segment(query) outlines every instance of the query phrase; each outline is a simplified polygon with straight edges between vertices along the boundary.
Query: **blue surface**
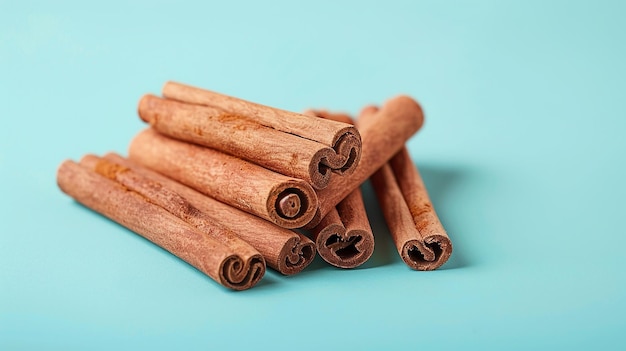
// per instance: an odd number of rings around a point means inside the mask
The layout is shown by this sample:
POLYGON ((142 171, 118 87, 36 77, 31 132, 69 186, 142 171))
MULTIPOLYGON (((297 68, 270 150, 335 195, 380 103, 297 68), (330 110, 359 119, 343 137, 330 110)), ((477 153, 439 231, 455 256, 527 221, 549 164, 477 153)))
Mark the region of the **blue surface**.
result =
POLYGON ((340 349, 553 349, 626 348, 625 233, 624 227, 626 131, 626 7, 623 2, 590 1, 344 2, 228 2, 177 4, 160 1, 102 2, 98 4, 0 2, 0 349, 66 350, 123 349, 268 349, 313 350, 340 349), (72 201, 55 187, 55 169, 63 159, 113 150, 125 153, 129 140, 143 127, 134 110, 142 93, 157 92, 169 78, 298 112, 306 107, 326 107, 355 113, 364 103, 379 103, 401 92, 420 100, 426 112, 426 125, 409 143, 410 151, 423 174, 436 208, 454 243, 454 253, 446 265, 436 272, 413 272, 400 261, 368 187, 365 194, 378 243, 372 259, 358 270, 339 270, 318 261, 298 276, 284 277, 270 270, 258 286, 245 292, 230 292, 163 250, 72 201))

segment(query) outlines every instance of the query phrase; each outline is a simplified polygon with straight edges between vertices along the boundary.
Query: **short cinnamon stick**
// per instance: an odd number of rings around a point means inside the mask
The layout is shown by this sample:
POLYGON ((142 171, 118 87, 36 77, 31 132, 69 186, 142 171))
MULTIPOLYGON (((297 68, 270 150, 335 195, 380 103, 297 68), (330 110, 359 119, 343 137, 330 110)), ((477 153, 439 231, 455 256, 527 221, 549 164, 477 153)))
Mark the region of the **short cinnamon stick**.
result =
POLYGON ((319 189, 327 186, 333 170, 341 172, 345 169, 351 168, 359 158, 361 146, 360 139, 347 134, 342 140, 338 153, 333 149, 323 144, 262 125, 247 116, 224 111, 219 108, 184 103, 169 99, 164 99, 151 95, 145 95, 140 101, 138 111, 141 118, 159 132, 170 137, 209 147, 246 160, 287 176, 302 179, 319 189))
MULTIPOLYGON (((371 227, 366 212, 360 188, 354 190, 323 218, 321 222, 312 231, 312 237, 315 241, 318 252, 325 261, 340 268, 354 268, 366 262, 372 255, 374 248, 374 239, 371 227)), ((340 120, 345 123, 354 124, 349 115, 333 113, 321 110, 308 110, 305 114, 333 120, 340 120)))
POLYGON ((267 221, 206 196, 184 185, 146 168, 138 165, 116 154, 111 153, 104 156, 101 161, 129 169, 142 176, 166 187, 185 197, 193 206, 214 219, 214 221, 227 228, 252 246, 262 254, 268 266, 285 275, 292 275, 300 272, 311 263, 315 255, 315 245, 310 239, 303 235, 275 225, 267 221))
POLYGON ((129 174, 128 184, 133 184, 133 190, 112 179, 97 173, 84 166, 68 160, 62 163, 57 172, 57 182, 61 190, 84 205, 119 223, 172 253, 190 264, 222 285, 237 290, 243 290, 252 287, 261 279, 265 272, 265 263, 263 257, 253 248, 228 230, 204 218, 198 217, 198 211, 188 204, 183 198, 172 192, 168 192, 129 174), (202 230, 190 225, 178 217, 181 215, 190 216, 203 223, 202 230))
MULTIPOLYGON (((438 268, 446 262, 452 253, 452 244, 435 211, 417 167, 413 163, 407 150, 404 146, 391 160, 372 175, 371 180, 391 234, 401 258, 410 268, 418 270, 433 270, 438 268)), ((368 106, 361 114, 360 120, 365 124, 370 123, 369 119, 376 108, 368 106)))
POLYGON ((317 208, 317 197, 311 186, 305 181, 285 176, 248 162, 212 149, 191 144, 166 137, 151 129, 147 129, 140 133, 133 139, 129 148, 129 156, 131 160, 189 186, 211 197, 235 207, 263 218, 285 228, 295 228, 303 226, 311 220, 317 208))
POLYGON ((372 255, 374 248, 374 237, 366 213, 360 189, 358 188, 353 191, 323 218, 321 222, 312 231, 312 237, 315 242, 319 255, 327 262, 337 267, 344 268, 354 268, 366 262, 372 255))
POLYGON ((354 173, 340 177, 333 177, 327 187, 316 191, 319 203, 319 208, 311 222, 307 224, 306 228, 312 228, 320 223, 321 219, 352 191, 358 187, 364 182, 378 169, 403 147, 404 143, 415 133, 420 129, 423 123, 423 111, 417 102, 408 96, 400 96, 389 100, 372 116, 371 121, 364 126, 358 125, 363 140, 362 147, 361 159, 354 173))

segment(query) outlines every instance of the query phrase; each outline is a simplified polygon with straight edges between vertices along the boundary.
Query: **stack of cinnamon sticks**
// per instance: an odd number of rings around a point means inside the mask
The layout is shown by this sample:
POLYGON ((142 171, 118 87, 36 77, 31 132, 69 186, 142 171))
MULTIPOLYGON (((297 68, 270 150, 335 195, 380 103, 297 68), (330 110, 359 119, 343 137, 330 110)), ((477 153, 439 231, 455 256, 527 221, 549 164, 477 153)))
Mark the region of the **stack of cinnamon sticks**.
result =
POLYGON ((433 208, 421 178, 403 144, 423 126, 423 112, 412 98, 402 96, 391 99, 380 108, 369 106, 363 109, 355 126, 350 116, 312 110, 301 114, 285 111, 183 84, 169 82, 164 85, 161 97, 146 95, 139 102, 139 117, 151 126, 140 133, 130 142, 128 159, 113 153, 102 156, 86 155, 78 162, 64 161, 58 169, 57 180, 60 189, 84 205, 121 224, 179 257, 224 286, 237 290, 249 289, 263 277, 267 265, 285 275, 296 274, 309 265, 317 252, 327 262, 340 268, 354 268, 368 260, 374 251, 374 239, 359 186, 370 177, 399 254, 408 266, 417 270, 433 270, 445 263, 451 254, 452 245, 433 208))

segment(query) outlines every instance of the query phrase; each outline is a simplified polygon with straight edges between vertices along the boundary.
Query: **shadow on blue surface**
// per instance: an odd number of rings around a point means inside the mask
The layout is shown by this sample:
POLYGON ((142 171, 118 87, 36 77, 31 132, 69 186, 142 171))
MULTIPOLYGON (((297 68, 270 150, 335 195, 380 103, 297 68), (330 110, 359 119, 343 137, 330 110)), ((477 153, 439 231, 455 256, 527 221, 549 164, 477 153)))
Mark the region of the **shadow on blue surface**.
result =
MULTIPOLYGON (((447 217, 451 215, 446 210, 446 203, 454 200, 453 188, 463 178, 466 171, 460 168, 453 168, 430 165, 419 166, 420 172, 428 190, 432 202, 443 224, 453 243, 453 252, 450 259, 439 269, 443 270, 467 267, 471 264, 463 253, 463 247, 459 240, 455 240, 455 234, 458 233, 457 228, 451 225, 452 219, 447 217)), ((375 239, 375 249, 369 260, 355 269, 369 269, 387 265, 404 264, 397 251, 393 241, 372 187, 368 181, 362 187, 362 192, 368 215, 375 239)), ((318 256, 305 271, 310 271, 322 269, 341 270, 328 264, 318 256)))
MULTIPOLYGON (((135 240, 146 243, 147 246, 163 254, 163 258, 169 260, 180 262, 179 269, 183 269, 205 280, 216 287, 216 289, 220 289, 226 292, 230 292, 243 293, 250 290, 239 291, 233 290, 223 286, 193 266, 182 259, 171 253, 167 250, 127 228, 121 224, 83 205, 76 201, 73 201, 73 205, 77 208, 81 209, 107 222, 122 230, 119 231, 111 230, 111 235, 117 235, 121 233, 128 236, 127 238, 131 240, 135 240)), ((253 289, 257 291, 263 290, 277 283, 276 277, 268 276, 267 272, 272 270, 267 266, 266 273, 263 277, 257 284, 253 286, 253 289)), ((150 269, 150 267, 146 267, 146 269, 150 269)))

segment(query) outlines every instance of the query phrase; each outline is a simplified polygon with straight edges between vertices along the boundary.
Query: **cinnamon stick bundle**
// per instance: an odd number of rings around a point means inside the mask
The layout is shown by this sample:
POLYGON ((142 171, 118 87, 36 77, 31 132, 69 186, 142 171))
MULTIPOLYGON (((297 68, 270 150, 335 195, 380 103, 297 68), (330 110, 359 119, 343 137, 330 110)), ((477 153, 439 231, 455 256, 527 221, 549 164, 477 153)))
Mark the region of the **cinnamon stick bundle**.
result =
MULTIPOLYGON (((182 197, 175 193, 130 173, 122 174, 123 184, 111 178, 111 169, 92 170, 87 167, 68 160, 62 163, 57 172, 57 182, 61 190, 82 204, 130 229, 187 262, 222 285, 235 290, 243 290, 254 286, 265 274, 265 262, 262 256, 253 248, 228 230, 218 225, 205 217, 182 197), (191 225, 180 217, 188 218, 196 223, 196 227, 191 225)), ((114 174, 125 173, 121 169, 114 174)))
POLYGON ((161 133, 174 138, 213 148, 260 165, 282 174, 307 181, 316 189, 323 189, 328 185, 332 173, 350 174, 359 162, 361 150, 361 140, 358 131, 352 126, 329 120, 322 120, 299 114, 269 107, 209 91, 168 81, 163 88, 164 99, 151 95, 146 95, 141 99, 138 110, 140 117, 161 133))
MULTIPOLYGON (((366 262, 372 255, 374 248, 374 239, 371 227, 366 212, 360 187, 353 191, 325 216, 322 220, 312 231, 312 236, 315 241, 318 252, 325 261, 340 268, 354 268, 366 262)), ((351 117, 347 115, 320 110, 308 110, 304 114, 353 124, 351 117)))
POLYGON ((118 168, 129 169, 147 179, 168 188, 185 197, 197 209, 214 219, 215 222, 230 230, 257 250, 263 255, 268 266, 285 275, 292 275, 300 272, 311 263, 315 255, 315 244, 306 236, 275 225, 258 217, 225 204, 202 194, 184 185, 146 168, 138 165, 116 154, 109 153, 98 162, 111 164, 118 168))
POLYGON ((305 181, 282 175, 246 161, 209 148, 199 146, 166 137, 151 129, 147 129, 137 135, 132 141, 129 148, 129 157, 132 161, 158 172, 216 199, 247 212, 258 216, 285 228, 293 228, 302 227, 313 218, 318 204, 316 194, 310 185, 305 181))
POLYGON ((328 214, 332 209, 352 191, 358 187, 364 182, 378 169, 403 147, 405 142, 420 129, 423 123, 423 111, 417 102, 408 96, 399 96, 387 101, 380 110, 375 113, 366 125, 359 125, 359 130, 363 139, 361 158, 358 166, 352 174, 341 177, 333 177, 327 187, 316 191, 319 203, 319 208, 311 222, 307 224, 306 228, 312 228, 319 224, 324 216, 328 214))
MULTIPOLYGON (((452 253, 452 244, 435 211, 417 167, 413 163, 407 150, 404 146, 391 160, 372 175, 371 180, 386 221, 395 244, 402 259, 410 268, 418 270, 433 270, 438 268, 446 262, 452 253)), ((376 107, 368 107, 362 111, 360 118, 360 124, 367 125, 375 112, 376 107)))

